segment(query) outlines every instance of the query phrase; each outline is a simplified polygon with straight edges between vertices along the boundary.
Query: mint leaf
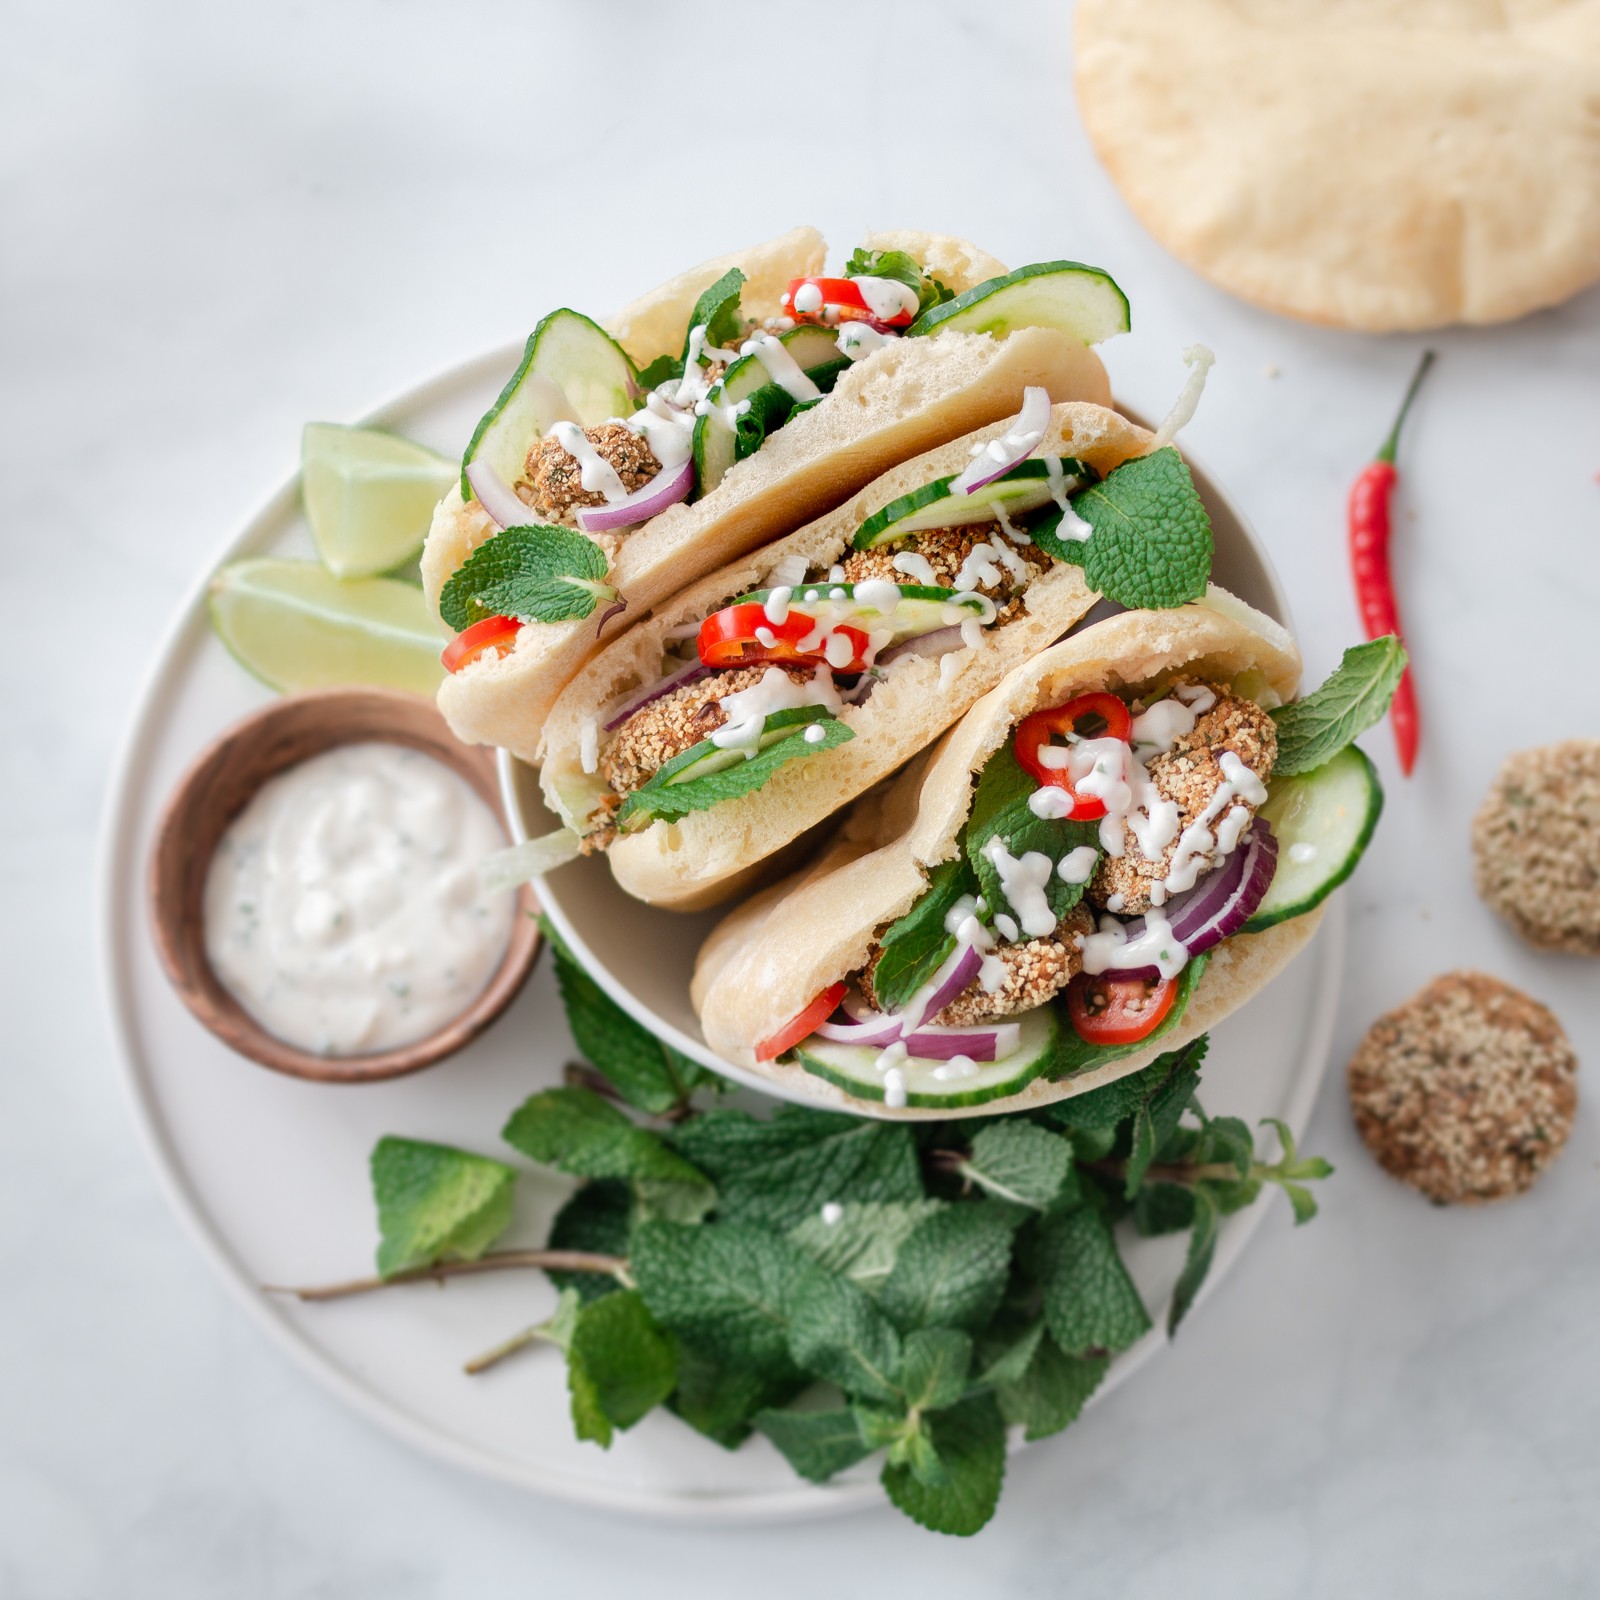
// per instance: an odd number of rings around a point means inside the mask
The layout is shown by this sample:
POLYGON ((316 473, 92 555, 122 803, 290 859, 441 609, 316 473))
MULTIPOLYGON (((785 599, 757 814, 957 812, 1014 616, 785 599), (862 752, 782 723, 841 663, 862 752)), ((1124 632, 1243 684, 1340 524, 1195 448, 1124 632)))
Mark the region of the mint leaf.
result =
POLYGON ((676 1383, 676 1354, 672 1339, 655 1323, 638 1292, 624 1291, 589 1303, 578 1313, 568 1346, 568 1382, 574 1428, 579 1438, 591 1440, 608 1449, 615 1430, 627 1430, 670 1395, 676 1383))
POLYGON ((1216 1203, 1203 1184, 1194 1189, 1194 1219, 1184 1266, 1174 1289, 1168 1320, 1168 1335, 1173 1335, 1193 1304, 1212 1262, 1219 1229, 1219 1212, 1216 1203))
POLYGON ((632 1107, 657 1116, 679 1108, 705 1076, 704 1069, 654 1036, 618 1006, 558 942, 552 946, 557 981, 570 1030, 581 1053, 632 1107))
POLYGON ((1053 1340, 1067 1353, 1081 1355, 1119 1351, 1133 1344, 1151 1326, 1148 1314, 1120 1256, 1107 1223, 1097 1210, 1086 1207, 1071 1212, 1051 1214, 1042 1219, 1035 1243, 1035 1267, 1043 1290, 1045 1319, 1053 1340))
POLYGON ((740 305, 741 289, 747 278, 739 268, 731 268, 699 295, 691 314, 682 353, 678 364, 680 373, 686 365, 689 357, 689 340, 694 328, 703 325, 706 329, 704 344, 716 347, 728 347, 737 343, 743 331, 740 305))
POLYGON ((717 1111, 695 1118, 676 1134, 677 1149, 715 1180, 719 1195, 718 1216, 722 1220, 761 1225, 784 1233, 818 1214, 827 1203, 917 1202, 925 1199, 913 1133, 907 1126, 785 1106, 764 1123, 737 1111, 717 1111))
POLYGON ((1395 635, 1387 635, 1346 650, 1338 667, 1321 686, 1307 696, 1271 711, 1278 733, 1278 751, 1273 770, 1274 778, 1311 772, 1325 764, 1385 715, 1407 664, 1407 654, 1395 635))
MULTIPOLYGON (((1180 1023, 1209 960, 1209 952, 1190 959, 1177 979, 1178 989, 1172 1008, 1156 1029, 1140 1041, 1118 1045, 1095 1045, 1081 1039, 1064 1013, 1048 1077, 1054 1081, 1099 1067, 1143 1050, 1175 1029, 1180 1023)), ((1057 1102, 1064 1110, 1057 1120, 1067 1121, 1065 1108, 1074 1102, 1057 1102)))
MULTIPOLYGON (((1136 1197, 1150 1164, 1169 1142, 1184 1111, 1190 1104, 1199 1081, 1199 1067, 1207 1048, 1207 1036, 1202 1036, 1183 1050, 1166 1054, 1153 1064, 1167 1067, 1166 1077, 1153 1081, 1154 1086, 1141 1102, 1133 1122, 1131 1145, 1125 1176, 1124 1195, 1129 1201, 1136 1197)), ((1246 1146, 1251 1142, 1245 1130, 1246 1146)), ((1248 1164, 1242 1176, 1248 1176, 1248 1164)))
POLYGON ((911 909, 886 929, 879 941, 882 954, 873 973, 874 994, 880 1009, 897 1010, 932 977, 937 968, 955 949, 955 936, 945 931, 945 915, 963 895, 979 893, 977 882, 966 862, 959 858, 934 866, 929 873, 927 890, 911 909))
POLYGON ((1185 1185, 1165 1182, 1143 1184, 1135 1199, 1132 1211, 1133 1222, 1140 1234, 1148 1237, 1189 1230, 1194 1220, 1194 1204, 1193 1191, 1185 1185))
POLYGON ((884 1310, 902 1330, 936 1325, 976 1330, 989 1320, 998 1306, 1010 1272, 1012 1238, 1017 1219, 1005 1208, 987 1203, 968 1203, 945 1208, 919 1225, 903 1246, 879 1296, 884 1310))
POLYGON ((716 1200, 715 1189, 705 1177, 653 1133, 634 1124, 621 1110, 587 1088, 560 1088, 538 1092, 523 1103, 501 1132, 506 1142, 534 1160, 578 1177, 632 1180, 641 1198, 683 1220, 704 1214, 716 1200))
POLYGON ((789 1345, 791 1357, 801 1369, 834 1383, 852 1397, 894 1404, 900 1401, 898 1382, 902 1361, 901 1341, 895 1328, 870 1297, 855 1284, 808 1263, 796 1278, 789 1303, 789 1345))
POLYGON ((926 1411, 939 1410, 954 1404, 964 1392, 973 1354, 973 1341, 968 1334, 943 1327, 919 1329, 909 1334, 904 1341, 901 1386, 908 1406, 926 1411))
POLYGON ((638 372, 638 383, 640 390, 647 393, 670 381, 680 378, 683 374, 683 358, 665 354, 658 357, 638 372))
POLYGON ((806 1218, 789 1231, 787 1238, 825 1269, 842 1275, 870 1291, 879 1287, 892 1269, 900 1247, 918 1224, 941 1208, 941 1201, 925 1200, 910 1202, 843 1203, 836 1221, 825 1221, 821 1210, 806 1218))
POLYGON ((1020 1382, 1025 1376, 1045 1330, 1042 1318, 1030 1322, 1019 1332, 1005 1328, 1006 1319, 1001 1318, 986 1331, 982 1345, 984 1364, 978 1380, 981 1386, 993 1387, 1020 1382))
POLYGON ((679 1344, 677 1387, 668 1404, 680 1419, 727 1450, 735 1449, 751 1434, 756 1416, 764 1410, 789 1404, 806 1384, 806 1379, 796 1374, 778 1378, 716 1361, 696 1347, 679 1344))
POLYGON ((797 1473, 813 1483, 821 1483, 869 1455, 875 1446, 864 1438, 853 1411, 846 1407, 815 1411, 765 1410, 755 1415, 754 1426, 778 1448, 797 1473))
POLYGON ((383 1278, 448 1258, 473 1259, 481 1255, 511 1221, 515 1171, 501 1162, 442 1145, 390 1136, 378 1140, 369 1162, 380 1232, 376 1269, 383 1278))
MULTIPOLYGON (((661 779, 659 774, 628 795, 616 814, 619 827, 639 827, 651 820, 676 821, 685 816, 759 790, 779 767, 794 759, 833 749, 854 737, 851 728, 819 706, 812 724, 824 730, 821 739, 810 743, 803 737, 807 724, 795 723, 794 731, 749 758, 699 777, 675 783, 661 779)), ((709 740, 703 742, 705 754, 715 748, 709 740)))
POLYGON ((1057 1433, 1077 1419, 1084 1405, 1102 1381, 1109 1366, 1109 1356, 1079 1357, 1065 1354, 1052 1340, 1037 1340, 1032 1356, 1024 1372, 1017 1378, 1001 1383, 995 1392, 1006 1423, 1024 1427, 1026 1439, 1031 1442, 1057 1433))
POLYGON ((911 288, 918 296, 918 315, 954 297, 954 291, 933 277, 909 253, 901 251, 870 251, 858 246, 847 261, 844 271, 846 277, 869 276, 895 280, 911 288))
POLYGON ((512 616, 523 622, 553 622, 590 616, 599 599, 614 599, 616 591, 604 583, 607 570, 605 556, 595 544, 579 532, 553 525, 532 524, 504 529, 474 550, 445 584, 438 599, 441 618, 458 632, 493 615, 512 616))
POLYGON ((1175 449, 1169 446, 1123 463, 1100 481, 1072 496, 1073 510, 1094 529, 1086 541, 1050 540, 1045 547, 1058 558, 1082 565, 1089 587, 1112 601, 1133 609, 1173 608, 1204 596, 1210 576, 1213 541, 1209 518, 1187 468, 1175 449))
MULTIPOLYGON (((627 1257, 634 1199, 629 1185, 623 1181, 599 1180, 586 1183, 571 1196, 556 1215, 548 1239, 549 1248, 627 1257)), ((548 1275, 559 1290, 573 1289, 586 1301, 621 1288, 617 1278, 609 1273, 572 1272, 551 1270, 548 1275)))
POLYGON ((1029 1121, 996 1119, 974 1136, 971 1156, 961 1167, 962 1176, 983 1188, 990 1195, 1038 1210, 1046 1209, 1060 1196, 1072 1166, 1072 1148, 1064 1137, 1029 1121))
POLYGON ((956 1535, 974 1535, 992 1518, 997 1503, 1005 1471, 1005 1425, 994 1396, 982 1393, 927 1418, 931 1442, 943 1468, 944 1480, 935 1486, 920 1481, 908 1465, 886 1465, 881 1479, 891 1501, 920 1525, 931 1530, 956 1535))
POLYGON ((630 1250, 630 1270, 654 1316, 666 1327, 713 1360, 777 1380, 794 1375, 789 1353, 789 1302, 794 1285, 810 1267, 809 1259, 785 1240, 760 1229, 720 1223, 695 1226, 648 1221, 636 1227, 630 1250))

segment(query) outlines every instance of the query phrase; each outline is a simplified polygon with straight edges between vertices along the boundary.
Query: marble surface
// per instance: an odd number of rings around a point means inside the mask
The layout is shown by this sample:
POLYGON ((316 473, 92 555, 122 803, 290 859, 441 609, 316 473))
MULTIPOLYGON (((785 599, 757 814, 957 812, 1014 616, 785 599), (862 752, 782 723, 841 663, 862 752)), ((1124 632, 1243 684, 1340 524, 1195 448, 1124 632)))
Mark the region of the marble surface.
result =
POLYGON ((995 1524, 967 1545, 927 1537, 886 1510, 812 1526, 713 1533, 581 1513, 457 1476, 340 1411, 246 1325, 167 1214, 130 1131, 96 994, 92 934, 97 813, 140 677, 181 594, 213 550, 292 468, 305 419, 351 419, 423 376, 518 334, 552 303, 606 307, 702 255, 812 219, 843 245, 865 227, 926 224, 970 236, 1012 262, 1065 254, 1107 265, 1131 295, 1137 331, 1106 352, 1120 395, 1158 413, 1181 382, 1181 347, 1203 339, 1220 359, 1188 441, 1255 519, 1295 600, 1311 673, 1324 672, 1356 630, 1341 542, 1344 486, 1382 434, 1420 344, 1290 325, 1229 300, 1165 258, 1135 224, 1090 155, 1071 108, 1069 12, 1052 4, 872 4, 855 39, 806 40, 791 7, 613 4, 389 4, 220 6, 16 1, 0 66, 0 413, 10 628, 0 791, 0 997, 8 1023, 0 1147, 0 1592, 8 1596, 374 1596, 865 1592, 887 1579, 924 1593, 1288 1596, 1592 1594, 1600 1555, 1600 1371, 1591 1334, 1600 1313, 1600 1122, 1587 1102, 1565 1157, 1530 1198, 1481 1213, 1434 1210, 1384 1177, 1354 1140, 1337 1068, 1370 1020, 1440 970, 1469 964, 1499 973, 1555 1006, 1593 1074, 1600 1047, 1595 968, 1524 950, 1472 897, 1466 831, 1479 794, 1509 748, 1597 729, 1594 643, 1600 596, 1600 294, 1504 329, 1450 333, 1406 444, 1397 569, 1421 673, 1424 749, 1355 884, 1346 1007, 1310 1142, 1339 1166, 1317 1223, 1296 1235, 1280 1207, 1231 1282, 1159 1361, 1067 1435, 1016 1462, 995 1524))

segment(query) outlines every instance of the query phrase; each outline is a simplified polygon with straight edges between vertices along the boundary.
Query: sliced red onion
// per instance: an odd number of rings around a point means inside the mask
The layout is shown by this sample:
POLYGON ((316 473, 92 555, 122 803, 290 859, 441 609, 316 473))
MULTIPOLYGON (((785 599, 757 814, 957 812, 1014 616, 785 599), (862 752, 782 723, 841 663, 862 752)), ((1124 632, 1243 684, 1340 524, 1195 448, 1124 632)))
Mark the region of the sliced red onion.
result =
POLYGON ((902 1024, 898 1017, 880 1014, 873 1019, 846 1023, 826 1022, 819 1024, 815 1031, 817 1036, 836 1043, 875 1047, 885 1047, 898 1041, 902 1034, 902 1024))
POLYGON ((951 494, 969 494, 1001 477, 1028 457, 1041 441, 1049 426, 1051 407, 1048 391, 1040 385, 1025 388, 1022 409, 1003 434, 983 446, 971 465, 951 482, 951 494))
POLYGON ((500 528, 530 525, 535 519, 533 512, 499 476, 489 464, 480 458, 466 465, 465 474, 482 508, 500 528))
MULTIPOLYGON (((1275 873, 1279 846, 1267 820, 1257 816, 1236 849, 1223 864, 1206 875, 1192 889, 1172 899, 1164 909, 1175 940, 1184 945, 1191 958, 1209 950, 1244 926, 1264 897, 1275 873)), ((1121 967, 1114 957, 1105 970, 1120 978, 1157 981, 1161 975, 1155 966, 1121 967)), ((1145 919, 1139 916, 1124 926, 1125 940, 1131 944, 1144 932, 1145 919)))
POLYGON ((903 657, 921 657, 936 658, 964 646, 960 625, 955 625, 905 639, 885 650, 877 659, 877 664, 884 667, 903 657))
POLYGON ((619 500, 599 507, 582 507, 576 513, 578 525, 586 533, 610 531, 643 522, 686 498, 693 487, 694 468, 692 456, 676 467, 664 469, 639 489, 619 500))
POLYGON ((628 603, 626 599, 619 596, 602 612, 597 622, 596 631, 597 637, 611 618, 627 609, 628 603))
POLYGON ((697 660, 640 691, 617 708, 603 725, 604 731, 611 732, 637 712, 656 700, 709 674, 712 670, 697 660))
POLYGON ((1020 1026, 1013 1023, 966 1028, 940 1027, 920 1028, 904 1036, 903 1041, 910 1057, 919 1059, 948 1060, 963 1055, 974 1061, 993 1061, 1015 1049, 1020 1041, 1020 1026))
POLYGON ((928 997, 919 1004, 919 996, 913 996, 905 1009, 913 1029, 920 1026, 923 1018, 937 1015, 945 1006, 962 993, 978 975, 983 959, 981 952, 969 944, 958 944, 957 948, 936 971, 923 991, 928 997))

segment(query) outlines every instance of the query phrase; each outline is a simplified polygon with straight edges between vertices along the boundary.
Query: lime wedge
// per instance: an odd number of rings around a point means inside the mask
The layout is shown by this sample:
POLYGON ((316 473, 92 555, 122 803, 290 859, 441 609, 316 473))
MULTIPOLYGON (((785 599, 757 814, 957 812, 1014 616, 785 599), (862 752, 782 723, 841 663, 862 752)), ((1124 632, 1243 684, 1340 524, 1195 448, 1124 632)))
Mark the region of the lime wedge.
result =
POLYGON ((305 509, 319 555, 333 574, 348 578, 388 571, 415 556, 422 546, 435 506, 455 480, 459 465, 407 439, 377 430, 313 422, 305 427, 302 442, 302 490, 305 509))
POLYGON ((432 696, 442 678, 440 632, 419 587, 388 578, 337 579, 316 562, 258 558, 237 561, 219 570, 212 583, 209 602, 213 623, 225 645, 245 667, 273 688, 288 692, 336 686, 376 685, 432 696))

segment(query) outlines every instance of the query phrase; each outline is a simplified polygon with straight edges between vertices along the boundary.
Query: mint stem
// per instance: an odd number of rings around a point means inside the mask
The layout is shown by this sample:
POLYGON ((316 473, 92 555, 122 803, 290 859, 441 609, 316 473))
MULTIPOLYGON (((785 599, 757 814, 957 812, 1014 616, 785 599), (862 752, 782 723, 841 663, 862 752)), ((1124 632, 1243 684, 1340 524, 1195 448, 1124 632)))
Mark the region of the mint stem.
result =
POLYGON ((492 1253, 473 1260, 443 1262, 382 1277, 367 1277, 327 1285, 303 1287, 262 1285, 263 1293, 291 1296, 303 1302, 319 1302, 361 1294, 395 1286, 498 1271, 535 1268, 545 1270, 606 1273, 630 1288, 632 1284, 625 1258, 586 1252, 562 1250, 523 1250, 492 1253))
POLYGON ((533 1324, 522 1330, 465 1363, 463 1370, 467 1375, 477 1375, 487 1370, 528 1345, 548 1336, 547 1324, 533 1324))

